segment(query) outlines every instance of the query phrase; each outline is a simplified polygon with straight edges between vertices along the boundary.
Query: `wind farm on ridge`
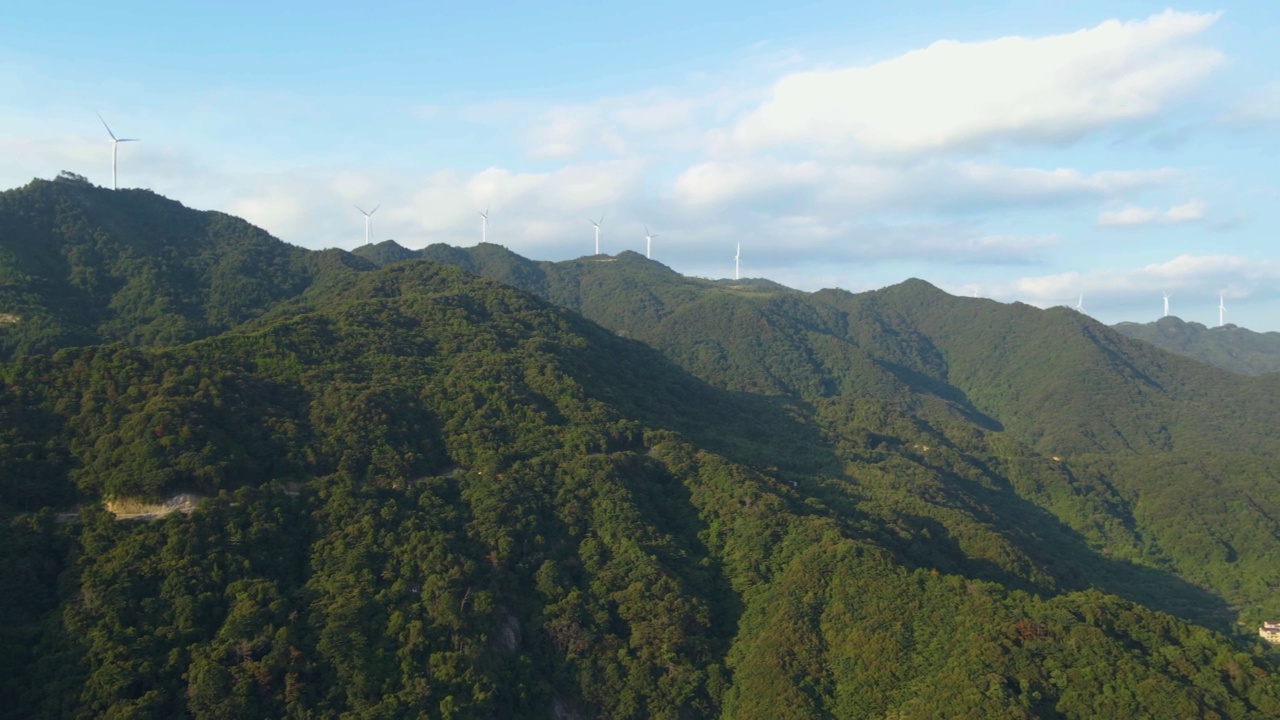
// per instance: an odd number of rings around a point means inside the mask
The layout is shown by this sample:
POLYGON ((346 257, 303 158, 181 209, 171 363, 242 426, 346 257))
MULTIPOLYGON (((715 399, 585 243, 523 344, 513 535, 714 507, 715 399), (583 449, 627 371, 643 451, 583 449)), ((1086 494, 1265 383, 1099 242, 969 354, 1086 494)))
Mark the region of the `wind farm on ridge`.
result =
MULTIPOLYGON (((111 139, 112 153, 112 190, 118 190, 118 147, 120 143, 131 142, 139 142, 140 138, 117 138, 100 113, 95 113, 111 139)), ((381 206, 380 202, 367 212, 358 205, 352 205, 364 218, 364 241, 366 245, 372 244, 372 217, 381 206)), ((607 213, 602 213, 598 219, 588 218, 588 222, 593 226, 594 236, 593 255, 601 255, 600 245, 603 223, 607 213)), ((489 242, 488 236, 490 207, 478 213, 481 218, 481 243, 489 242)), ((645 245, 645 257, 652 260, 652 241, 659 234, 651 233, 647 225, 643 225, 645 245)), ((741 280, 741 241, 735 247, 733 280, 741 280)), ((1218 314, 1218 327, 1225 327, 1225 294, 1220 294, 1217 308, 1218 314)), ((1166 292, 1163 296, 1163 317, 1170 316, 1170 294, 1166 292)), ((1084 314, 1083 293, 1079 293, 1076 305, 1072 309, 1084 314)))

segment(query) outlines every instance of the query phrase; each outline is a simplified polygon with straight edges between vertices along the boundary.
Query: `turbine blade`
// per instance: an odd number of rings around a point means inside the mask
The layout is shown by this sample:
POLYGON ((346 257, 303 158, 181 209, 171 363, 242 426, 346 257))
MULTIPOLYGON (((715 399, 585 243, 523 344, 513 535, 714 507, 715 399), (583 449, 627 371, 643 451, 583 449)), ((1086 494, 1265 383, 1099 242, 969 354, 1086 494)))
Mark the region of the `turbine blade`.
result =
POLYGON ((368 213, 358 206, 353 204, 353 208, 354 207, 360 212, 364 215, 368 216, 371 213, 368 213))
POLYGON ((380 207, 380 203, 376 205, 374 209, 369 212, 370 216, 375 213, 378 208, 380 207))
POLYGON ((95 112, 104 126, 113 140, 116 140, 115 136, 100 114, 100 113, 95 112))
POLYGON ((140 141, 140 139, 134 138, 121 138, 116 140, 116 142, 127 142, 140 141))

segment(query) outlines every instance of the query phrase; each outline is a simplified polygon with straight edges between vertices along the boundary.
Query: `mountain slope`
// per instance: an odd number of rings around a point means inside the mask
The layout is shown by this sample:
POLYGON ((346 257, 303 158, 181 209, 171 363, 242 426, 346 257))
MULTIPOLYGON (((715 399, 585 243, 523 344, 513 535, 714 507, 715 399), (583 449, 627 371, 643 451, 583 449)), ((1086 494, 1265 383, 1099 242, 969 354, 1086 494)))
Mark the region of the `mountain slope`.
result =
POLYGON ((1128 322, 1116 324, 1113 329, 1125 336, 1145 341, 1163 349, 1240 374, 1255 375, 1280 371, 1280 332, 1258 333, 1233 325, 1217 328, 1209 328, 1199 323, 1183 321, 1175 317, 1166 317, 1154 322, 1142 324, 1128 322))
MULTIPOLYGON (((538 265, 546 279, 529 289, 570 287, 574 293, 546 294, 610 328, 655 347, 693 374, 726 389, 788 398, 808 408, 842 458, 875 458, 879 452, 927 448, 955 452, 968 473, 994 477, 1007 491, 1006 508, 1027 502, 1023 517, 1046 510, 1094 549, 1161 573, 1171 572, 1231 606, 1230 614, 1203 598, 1161 607, 1220 627, 1229 614, 1255 624, 1280 612, 1272 587, 1280 584, 1271 562, 1280 552, 1280 497, 1273 479, 1278 475, 1276 424, 1280 385, 1275 378, 1241 378, 1123 337, 1077 313, 953 297, 917 280, 872 293, 767 291, 752 286, 687 279, 629 252, 608 263, 596 258, 538 265)), ((1125 592, 1153 603, 1160 592, 1138 587, 1125 592)), ((1006 514, 981 522, 1005 529, 1016 521, 1006 514)), ((952 533, 974 524, 951 516, 952 533)), ((935 508, 929 511, 935 521, 947 515, 935 508)))
MULTIPOLYGON (((200 716, 753 717, 906 716, 1274 716, 1280 709, 1275 667, 1255 637, 1219 635, 1280 612, 1272 561, 1280 551, 1275 440, 1259 429, 1274 421, 1274 382, 1234 377, 1125 339, 1078 315, 952 298, 917 280, 873 293, 800 293, 770 283, 691 280, 634 253, 535 263, 494 245, 402 251, 390 244, 318 255, 224 231, 191 234, 220 216, 190 212, 152 195, 48 184, 28 186, 62 204, 30 231, 67 217, 98 230, 69 232, 60 254, 101 241, 110 252, 69 268, 11 252, 23 292, 59 310, 57 284, 94 273, 178 298, 179 279, 255 246, 297 285, 230 307, 199 277, 180 312, 119 312, 93 327, 64 312, 51 324, 130 343, 39 352, 76 343, 67 332, 0 367, 0 507, 12 520, 0 534, 0 609, 6 613, 0 681, 20 714, 200 716), (193 513, 151 522, 120 522, 99 508, 102 500, 160 499, 182 491, 206 496, 193 513), (561 305, 424 260, 423 256, 492 277, 561 305), (192 344, 165 328, 204 317, 192 344)), ((265 276, 243 266, 227 281, 257 283, 265 276)))
MULTIPOLYGON (((84 348, 5 365, 0 414, 41 420, 7 427, 0 462, 37 462, 56 492, 21 496, 34 507, 62 498, 192 491, 211 496, 192 513, 152 523, 115 521, 91 504, 78 524, 58 526, 47 511, 0 539, 44 549, 4 569, 42 590, 4 599, 32 623, 7 630, 33 637, 34 658, 19 652, 4 675, 20 712, 47 715, 281 716, 309 714, 773 718, 875 715, 1063 716, 1202 715, 1261 717, 1280 713, 1280 692, 1270 660, 1204 629, 1086 586, 1095 566, 1116 565, 1078 542, 1067 552, 1044 537, 1069 533, 1004 489, 1001 470, 985 471, 955 447, 912 448, 921 431, 838 444, 803 406, 702 384, 646 347, 509 288, 421 261, 388 266, 285 317, 262 317, 234 334, 165 349, 84 348), (62 584, 36 561, 63 566, 62 584)), ((947 432, 983 435, 958 421, 947 432)))
POLYGON ((317 284, 374 265, 341 251, 312 252, 283 243, 242 220, 221 213, 195 211, 145 190, 113 191, 70 180, 48 181, 36 180, 24 187, 0 193, 0 318, 0 358, 51 351, 63 347, 115 341, 146 345, 184 342, 220 333, 317 284))

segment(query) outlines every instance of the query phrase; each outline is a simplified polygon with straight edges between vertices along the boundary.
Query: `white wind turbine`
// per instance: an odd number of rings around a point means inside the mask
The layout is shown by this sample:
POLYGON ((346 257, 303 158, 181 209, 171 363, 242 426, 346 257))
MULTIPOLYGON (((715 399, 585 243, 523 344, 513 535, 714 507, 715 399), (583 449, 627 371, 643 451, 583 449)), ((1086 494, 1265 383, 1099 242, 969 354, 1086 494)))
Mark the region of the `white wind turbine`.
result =
POLYGON ((487 242, 487 235, 488 215, 489 209, 487 206, 485 212, 479 213, 482 219, 482 243, 487 242))
POLYGON ((140 140, 135 138, 117 138, 105 122, 100 113, 96 113, 112 140, 112 190, 117 190, 117 158, 118 144, 124 142, 135 142, 140 140))
POLYGON ((1224 296, 1220 293, 1220 301, 1218 309, 1219 311, 1219 327, 1225 327, 1225 311, 1224 296))
POLYGON ((1078 312, 1084 313, 1083 300, 1083 296, 1084 295, 1080 294, 1077 304, 1074 309, 1078 312))
POLYGON ((651 258, 651 242, 652 238, 659 236, 656 234, 651 234, 646 225, 645 227, 646 251, 646 258, 651 258))
POLYGON ((379 204, 372 210, 367 212, 358 206, 353 206, 365 216, 365 243, 366 245, 370 244, 371 238, 371 217, 381 205, 379 204))
POLYGON ((1163 293, 1164 313, 1163 317, 1168 317, 1170 313, 1169 306, 1170 294, 1166 292, 1163 293))
POLYGON ((600 239, 601 225, 605 215, 603 212, 599 221, 589 219, 589 222, 594 226, 595 248, 595 255, 600 255, 600 239))
POLYGON ((738 243, 734 258, 735 262, 735 280, 740 280, 740 243, 738 243))

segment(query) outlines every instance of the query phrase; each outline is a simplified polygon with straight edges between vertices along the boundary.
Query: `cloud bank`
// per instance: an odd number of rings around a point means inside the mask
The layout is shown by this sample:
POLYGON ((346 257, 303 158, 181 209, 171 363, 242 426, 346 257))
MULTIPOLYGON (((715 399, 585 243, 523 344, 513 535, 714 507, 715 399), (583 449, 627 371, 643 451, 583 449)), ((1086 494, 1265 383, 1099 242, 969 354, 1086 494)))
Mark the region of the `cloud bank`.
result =
POLYGON ((1112 124, 1151 116, 1196 87, 1225 61, 1221 52, 1195 44, 1196 40, 1220 15, 1167 11, 1144 20, 1127 22, 1109 20, 1086 30, 1038 38, 1008 37, 982 42, 942 41, 871 66, 795 73, 775 83, 767 100, 733 128, 730 137, 732 145, 749 150, 788 144, 823 152, 889 154, 914 154, 986 147, 1001 142, 1036 144, 1065 143, 1112 124))

